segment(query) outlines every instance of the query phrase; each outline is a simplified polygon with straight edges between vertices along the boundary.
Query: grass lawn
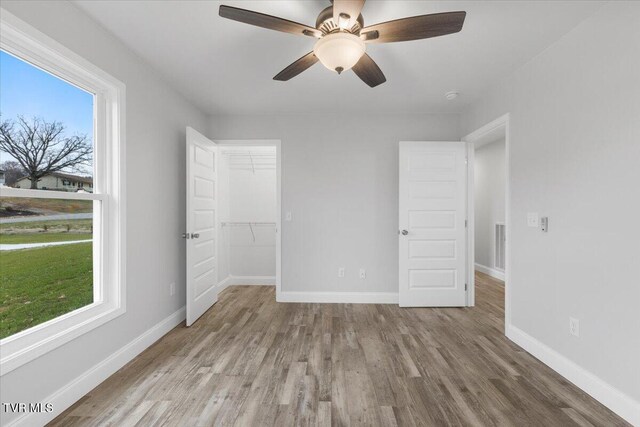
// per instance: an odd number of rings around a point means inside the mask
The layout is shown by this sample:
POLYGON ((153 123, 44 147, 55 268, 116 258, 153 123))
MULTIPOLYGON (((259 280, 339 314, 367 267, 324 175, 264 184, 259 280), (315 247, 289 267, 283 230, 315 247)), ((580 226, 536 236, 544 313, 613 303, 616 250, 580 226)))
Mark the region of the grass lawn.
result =
POLYGON ((0 210, 4 209, 50 211, 57 213, 88 213, 92 212, 93 202, 89 200, 50 199, 30 198, 3 197, 0 201, 0 210))
POLYGON ((89 304, 93 302, 92 243, 83 243, 40 248, 0 252, 0 338, 6 337, 89 304))
MULTIPOLYGON (((4 239, 11 235, 24 234, 42 235, 51 233, 60 235, 69 234, 85 234, 90 236, 92 231, 92 219, 81 219, 79 220, 66 220, 44 221, 33 221, 13 223, 8 223, 0 224, 0 239, 4 239)), ((55 241, 53 240, 39 240, 42 241, 55 241)), ((9 243, 7 240, 2 243, 9 243)))
POLYGON ((92 234, 88 233, 42 233, 18 234, 0 234, 0 244, 12 244, 35 243, 43 243, 67 241, 84 240, 92 239, 92 234))

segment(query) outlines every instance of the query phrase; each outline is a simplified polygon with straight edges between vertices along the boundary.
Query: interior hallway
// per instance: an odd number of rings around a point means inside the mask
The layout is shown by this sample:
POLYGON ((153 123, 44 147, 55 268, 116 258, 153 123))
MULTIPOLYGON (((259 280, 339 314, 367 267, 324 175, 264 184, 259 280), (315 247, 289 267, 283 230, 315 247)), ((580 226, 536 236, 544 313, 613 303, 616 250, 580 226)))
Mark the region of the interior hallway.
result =
POLYGON ((603 426, 628 425, 620 418, 503 336, 504 287, 502 283, 481 273, 476 273, 476 308, 406 309, 393 305, 349 304, 276 304, 274 287, 234 286, 221 293, 219 302, 191 328, 177 327, 53 421, 52 425, 64 426, 77 425, 235 425, 239 426, 284 425, 488 425, 603 426))

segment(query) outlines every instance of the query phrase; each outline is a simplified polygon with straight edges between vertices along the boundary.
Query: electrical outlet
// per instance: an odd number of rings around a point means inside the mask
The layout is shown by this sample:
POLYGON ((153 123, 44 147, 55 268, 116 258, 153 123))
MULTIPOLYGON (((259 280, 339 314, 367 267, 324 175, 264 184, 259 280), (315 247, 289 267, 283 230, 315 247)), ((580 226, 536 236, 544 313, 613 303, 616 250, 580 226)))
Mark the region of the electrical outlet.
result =
POLYGON ((169 284, 169 292, 170 296, 174 296, 175 294, 176 289, 175 288, 175 282, 173 282, 169 284))
POLYGON ((292 221, 292 213, 290 212, 286 212, 285 216, 285 220, 288 221, 292 221))
POLYGON ((579 320, 575 318, 570 317, 569 322, 569 330, 571 334, 577 337, 579 337, 579 332, 580 334, 579 327, 579 320))
POLYGON ((338 277, 342 278, 345 277, 345 269, 344 267, 340 267, 338 270, 338 277))
POLYGON ((362 279, 366 279, 366 270, 363 268, 361 268, 359 272, 359 278, 362 279))
POLYGON ((527 214, 527 223, 528 227, 536 227, 537 229, 539 222, 539 217, 537 212, 530 212, 528 213, 527 214))

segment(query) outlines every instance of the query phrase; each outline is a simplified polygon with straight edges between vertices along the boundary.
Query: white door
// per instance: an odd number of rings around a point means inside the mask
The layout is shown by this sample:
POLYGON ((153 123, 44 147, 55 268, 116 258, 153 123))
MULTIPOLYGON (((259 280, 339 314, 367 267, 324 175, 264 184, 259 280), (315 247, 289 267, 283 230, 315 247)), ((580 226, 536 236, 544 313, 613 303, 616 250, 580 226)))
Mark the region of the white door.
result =
POLYGON ((186 281, 187 285, 186 296, 186 325, 190 326, 217 301, 217 148, 216 144, 188 126, 186 132, 186 181, 187 187, 186 210, 186 222, 187 227, 185 235, 187 248, 186 263, 187 274, 186 281))
POLYGON ((399 207, 399 305, 404 307, 466 306, 466 215, 467 179, 466 142, 400 142, 399 207))

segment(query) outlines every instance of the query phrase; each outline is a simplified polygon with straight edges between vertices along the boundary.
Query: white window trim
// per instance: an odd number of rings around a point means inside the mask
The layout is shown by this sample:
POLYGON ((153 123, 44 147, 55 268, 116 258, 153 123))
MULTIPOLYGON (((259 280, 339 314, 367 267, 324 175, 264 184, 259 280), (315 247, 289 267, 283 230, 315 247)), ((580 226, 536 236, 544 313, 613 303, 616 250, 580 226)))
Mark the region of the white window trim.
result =
POLYGON ((94 268, 94 280, 101 286, 94 286, 94 303, 0 340, 0 377, 5 374, 47 353, 126 312, 125 235, 125 109, 125 85, 89 62, 5 10, 1 8, 0 19, 0 48, 80 87, 95 94, 94 121, 95 125, 94 160, 96 175, 94 193, 74 193, 5 188, 1 191, 3 196, 10 196, 88 200, 94 200, 94 212, 101 203, 100 215, 94 215, 94 230, 100 230, 99 234, 94 236, 94 259, 100 259, 99 269, 94 268))

